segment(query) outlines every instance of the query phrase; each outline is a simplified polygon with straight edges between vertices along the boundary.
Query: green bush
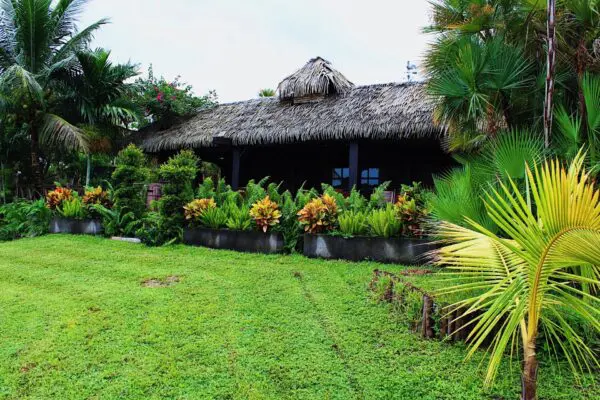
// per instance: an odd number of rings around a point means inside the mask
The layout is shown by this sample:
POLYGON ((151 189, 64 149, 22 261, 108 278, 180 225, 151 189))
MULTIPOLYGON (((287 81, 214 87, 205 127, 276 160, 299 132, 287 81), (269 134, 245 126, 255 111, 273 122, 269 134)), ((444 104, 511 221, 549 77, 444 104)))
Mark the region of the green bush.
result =
POLYGON ((226 225, 228 229, 234 230, 238 230, 243 231, 250 230, 252 226, 252 219, 250 215, 250 210, 248 206, 244 205, 239 206, 233 202, 228 202, 224 207, 227 216, 226 225))
POLYGON ((397 218, 395 209, 392 205, 388 205, 386 208, 373 210, 368 216, 367 220, 371 234, 374 236, 389 238, 398 235, 402 227, 401 223, 397 218))
POLYGON ((19 238, 40 236, 48 233, 50 221, 52 217, 52 212, 46 205, 44 199, 31 202, 29 201, 21 201, 7 204, 0 207, 0 241, 14 240, 19 238))
MULTIPOLYGON (((135 220, 141 220, 146 208, 146 185, 149 174, 146 158, 143 152, 133 144, 131 144, 120 152, 116 159, 116 168, 112 175, 113 192, 111 196, 114 202, 114 207, 119 213, 124 214, 132 213, 135 220)), ((132 231, 127 230, 125 226, 115 227, 116 234, 132 235, 132 231)))
POLYGON ((365 213, 358 211, 347 211, 339 215, 338 219, 339 229, 343 236, 348 237, 357 236, 365 234, 367 230, 367 216, 365 213))
POLYGON ((203 226, 212 229, 220 229, 226 227, 228 220, 228 215, 223 209, 219 208, 207 208, 203 213, 200 219, 203 226))
POLYGON ((72 199, 63 201, 59 208, 57 210, 60 215, 65 218, 78 219, 80 220, 85 218, 87 215, 86 208, 79 197, 80 196, 74 196, 72 199))
POLYGON ((175 156, 170 158, 165 164, 161 165, 158 172, 161 180, 165 182, 162 188, 162 196, 158 203, 158 207, 159 213, 162 219, 162 235, 167 241, 180 238, 185 221, 184 212, 184 206, 191 202, 194 198, 193 184, 197 173, 199 160, 193 152, 189 150, 184 150, 175 156))

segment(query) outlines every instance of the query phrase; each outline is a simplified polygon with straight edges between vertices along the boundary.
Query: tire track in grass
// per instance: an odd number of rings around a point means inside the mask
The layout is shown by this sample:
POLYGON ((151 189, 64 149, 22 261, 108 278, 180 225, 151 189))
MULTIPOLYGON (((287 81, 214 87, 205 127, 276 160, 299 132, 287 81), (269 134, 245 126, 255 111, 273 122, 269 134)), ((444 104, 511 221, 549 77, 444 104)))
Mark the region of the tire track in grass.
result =
POLYGON ((308 301, 316 316, 317 321, 327 336, 333 343, 331 347, 343 366, 347 376, 348 383, 355 397, 360 399, 365 398, 364 391, 357 379, 350 365, 347 360, 343 349, 337 344, 338 340, 329 322, 323 317, 321 312, 314 297, 307 286, 302 273, 295 271, 293 275, 299 283, 303 294, 307 301, 308 301))

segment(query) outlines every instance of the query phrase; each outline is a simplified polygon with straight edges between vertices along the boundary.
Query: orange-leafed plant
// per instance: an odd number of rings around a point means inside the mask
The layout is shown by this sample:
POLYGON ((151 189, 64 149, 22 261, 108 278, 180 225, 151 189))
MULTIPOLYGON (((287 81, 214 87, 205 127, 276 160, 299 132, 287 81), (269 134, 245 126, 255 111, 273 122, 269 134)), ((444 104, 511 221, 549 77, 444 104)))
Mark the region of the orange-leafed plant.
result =
POLYGON ((324 231, 333 229, 337 219, 338 209, 337 204, 332 196, 326 194, 319 198, 314 199, 307 203, 303 209, 297 214, 300 224, 304 226, 304 231, 311 233, 319 233, 324 231))
POLYGON ((281 216, 281 212, 277 203, 271 200, 269 196, 266 196, 265 198, 255 203, 250 210, 250 214, 259 229, 266 233, 269 228, 279 224, 281 216))
POLYGON ((55 190, 48 192, 46 196, 46 206, 51 209, 55 210, 65 201, 69 201, 73 199, 73 192, 71 189, 60 187, 56 187, 55 190))
POLYGON ((216 208, 217 206, 213 198, 204 198, 202 199, 196 199, 184 206, 184 213, 186 220, 193 220, 198 221, 202 216, 204 212, 208 209, 216 208))
POLYGON ((423 205, 419 205, 416 199, 407 194, 399 195, 395 204, 396 215, 402 224, 403 228, 402 234, 405 236, 414 237, 422 237, 424 234, 424 225, 428 215, 428 209, 423 205))
POLYGON ((101 186, 86 191, 82 199, 83 204, 87 206, 96 205, 101 205, 107 208, 111 207, 111 201, 110 201, 108 192, 103 190, 101 186))

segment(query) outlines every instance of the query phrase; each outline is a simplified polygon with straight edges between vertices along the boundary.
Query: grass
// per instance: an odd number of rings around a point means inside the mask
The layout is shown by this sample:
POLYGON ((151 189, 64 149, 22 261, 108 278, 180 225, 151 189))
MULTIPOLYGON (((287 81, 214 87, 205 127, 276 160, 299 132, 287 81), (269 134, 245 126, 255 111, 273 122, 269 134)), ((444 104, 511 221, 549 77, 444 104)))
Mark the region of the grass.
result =
MULTIPOLYGON (((486 391, 481 388, 483 370, 477 359, 464 363, 464 346, 421 340, 392 317, 389 306, 373 303, 366 288, 375 267, 398 272, 403 267, 311 260, 298 256, 263 256, 180 246, 153 248, 89 237, 49 236, 0 244, 0 398, 11 399, 213 399, 353 399, 517 399, 520 386, 517 366, 503 365, 496 387, 486 391), (152 288, 142 284, 154 278, 152 288)), ((561 374, 550 365, 541 364, 540 393, 541 399, 581 399, 593 397, 593 388, 575 387, 567 371, 561 374)), ((432 278, 414 277, 418 283, 432 278)))

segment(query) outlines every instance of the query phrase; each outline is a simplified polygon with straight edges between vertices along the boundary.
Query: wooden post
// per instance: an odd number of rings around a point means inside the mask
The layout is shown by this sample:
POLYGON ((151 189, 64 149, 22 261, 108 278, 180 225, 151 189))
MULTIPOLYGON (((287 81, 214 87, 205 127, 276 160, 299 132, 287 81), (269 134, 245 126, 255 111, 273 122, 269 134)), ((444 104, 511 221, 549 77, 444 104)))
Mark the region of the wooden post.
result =
POLYGON ((232 164, 231 181, 231 185, 233 190, 239 190, 240 171, 240 167, 241 153, 240 148, 236 147, 232 147, 232 164))
POLYGON ((349 148, 349 185, 348 189, 350 192, 354 186, 358 187, 359 167, 358 165, 359 161, 358 156, 359 158, 359 148, 357 142, 351 142, 349 148))
POLYGON ((434 336, 433 326, 434 322, 432 317, 433 311, 433 302, 431 298, 427 295, 423 295, 422 325, 421 333, 424 338, 433 338, 434 336))

